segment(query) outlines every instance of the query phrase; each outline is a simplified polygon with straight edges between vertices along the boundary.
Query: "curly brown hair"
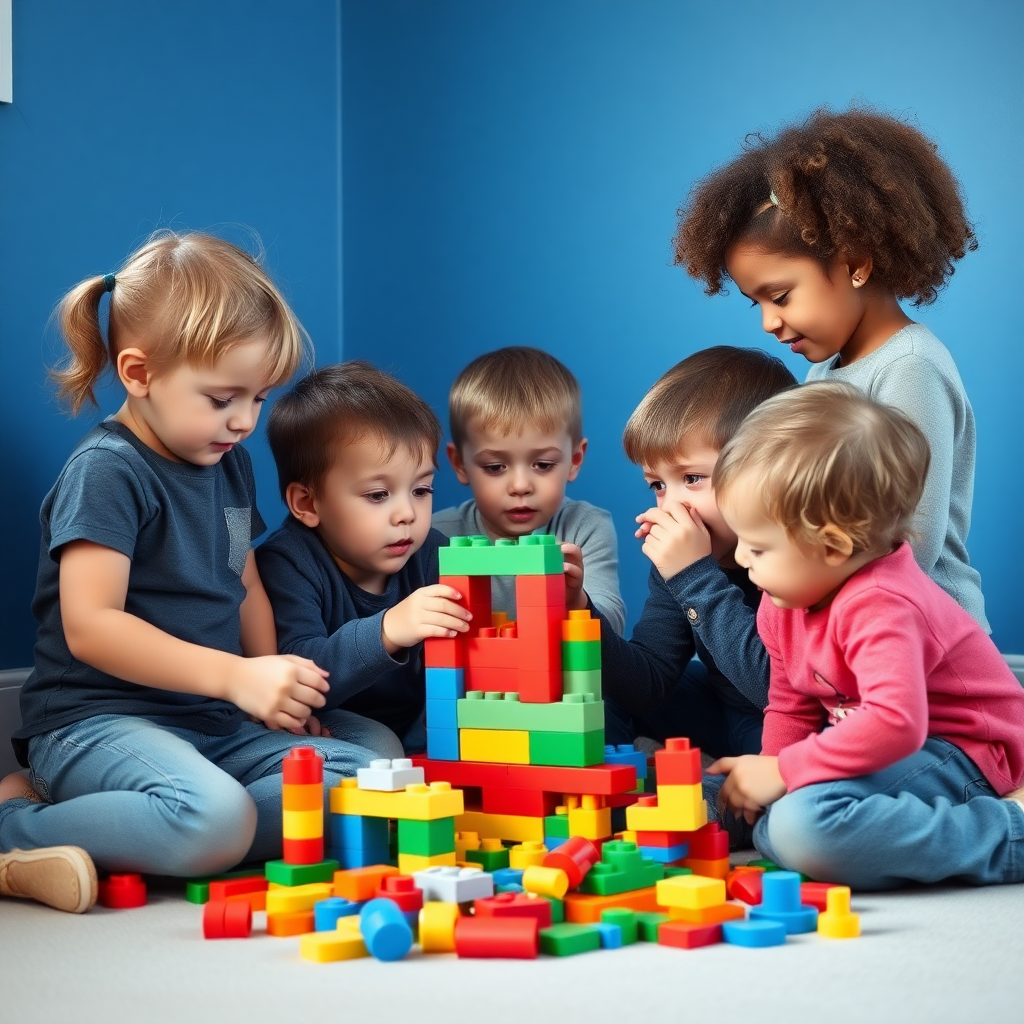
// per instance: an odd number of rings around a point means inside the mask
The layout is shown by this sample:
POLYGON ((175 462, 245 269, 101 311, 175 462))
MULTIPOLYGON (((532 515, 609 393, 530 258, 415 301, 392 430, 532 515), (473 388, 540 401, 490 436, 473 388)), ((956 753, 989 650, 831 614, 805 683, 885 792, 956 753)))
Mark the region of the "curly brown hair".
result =
POLYGON ((758 134, 747 137, 742 155, 695 184, 684 207, 678 211, 680 222, 674 238, 675 263, 704 284, 707 295, 722 293, 728 249, 741 241, 769 251, 815 258, 825 267, 837 258, 873 260, 873 277, 900 299, 908 298, 916 305, 932 303, 954 270, 954 263, 979 244, 967 218, 959 184, 932 141, 913 126, 892 116, 860 107, 837 113, 822 107, 803 123, 781 129, 772 139, 758 134))

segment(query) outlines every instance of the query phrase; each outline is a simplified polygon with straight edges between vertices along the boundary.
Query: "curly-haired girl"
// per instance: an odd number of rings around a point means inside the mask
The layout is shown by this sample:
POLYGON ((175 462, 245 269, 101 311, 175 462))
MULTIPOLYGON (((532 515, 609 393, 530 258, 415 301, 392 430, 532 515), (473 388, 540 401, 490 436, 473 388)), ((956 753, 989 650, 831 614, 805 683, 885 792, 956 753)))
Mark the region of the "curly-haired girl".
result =
POLYGON ((705 284, 707 295, 722 293, 726 276, 762 311, 763 329, 813 363, 806 380, 836 379, 855 385, 875 399, 900 408, 921 428, 931 448, 931 466, 914 523, 914 553, 919 565, 988 630, 979 573, 970 565, 966 544, 971 514, 975 457, 975 427, 972 409, 950 353, 926 327, 910 319, 900 305, 902 299, 917 305, 932 303, 964 254, 978 246, 955 178, 932 142, 916 128, 893 117, 863 108, 839 112, 817 110, 804 123, 784 128, 773 137, 751 136, 742 155, 696 184, 683 211, 674 241, 676 263, 705 284))

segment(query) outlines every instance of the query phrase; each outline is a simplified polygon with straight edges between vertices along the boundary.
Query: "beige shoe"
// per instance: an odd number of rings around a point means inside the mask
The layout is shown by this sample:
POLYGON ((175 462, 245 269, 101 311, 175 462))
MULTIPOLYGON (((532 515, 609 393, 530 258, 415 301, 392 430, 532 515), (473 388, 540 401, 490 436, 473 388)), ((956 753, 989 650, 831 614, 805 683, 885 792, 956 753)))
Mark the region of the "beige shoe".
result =
POLYGON ((95 904, 98 892, 97 874, 91 858, 83 849, 73 846, 59 846, 28 851, 16 850, 0 855, 0 895, 30 898, 60 910, 72 913, 83 913, 95 904))

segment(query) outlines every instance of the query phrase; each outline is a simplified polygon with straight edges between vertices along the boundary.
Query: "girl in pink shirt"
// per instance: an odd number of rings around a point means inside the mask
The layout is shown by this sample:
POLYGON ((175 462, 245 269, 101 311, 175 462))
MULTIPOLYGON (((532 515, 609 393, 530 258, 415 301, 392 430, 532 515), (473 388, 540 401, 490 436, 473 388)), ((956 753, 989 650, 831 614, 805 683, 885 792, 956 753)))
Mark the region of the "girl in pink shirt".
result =
POLYGON ((720 454, 713 481, 724 518, 738 538, 736 560, 763 591, 757 626, 770 658, 770 685, 761 755, 719 759, 709 770, 726 776, 718 801, 754 825, 754 843, 765 857, 812 877, 870 890, 953 879, 979 884, 1024 882, 1024 691, 980 625, 918 567, 906 541, 929 467, 929 448, 921 431, 897 409, 873 402, 845 383, 813 383, 777 396, 755 410, 720 454))

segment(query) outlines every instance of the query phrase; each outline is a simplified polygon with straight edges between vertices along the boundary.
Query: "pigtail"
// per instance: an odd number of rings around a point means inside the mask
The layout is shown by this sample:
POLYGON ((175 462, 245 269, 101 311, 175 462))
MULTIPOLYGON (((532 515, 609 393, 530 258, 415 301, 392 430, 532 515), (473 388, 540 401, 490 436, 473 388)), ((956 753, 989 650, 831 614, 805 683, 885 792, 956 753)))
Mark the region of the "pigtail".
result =
POLYGON ((87 400, 97 406, 94 391, 96 384, 110 365, 111 355, 100 328, 99 303, 104 293, 109 290, 109 277, 97 276, 83 281, 66 294, 59 304, 58 313, 61 329, 69 349, 69 355, 63 363, 50 369, 50 375, 57 386, 58 399, 67 403, 73 415, 77 415, 87 400))

